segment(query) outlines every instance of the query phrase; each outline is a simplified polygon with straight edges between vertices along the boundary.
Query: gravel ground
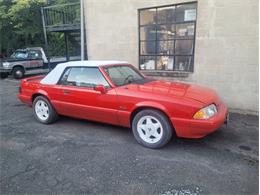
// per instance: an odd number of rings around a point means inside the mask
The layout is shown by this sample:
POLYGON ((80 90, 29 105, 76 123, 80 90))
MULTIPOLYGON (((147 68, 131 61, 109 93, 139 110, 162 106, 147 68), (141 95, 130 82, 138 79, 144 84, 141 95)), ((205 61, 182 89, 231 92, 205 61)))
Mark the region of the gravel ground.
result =
POLYGON ((135 194, 183 194, 258 194, 258 148, 259 140, 258 117, 250 115, 230 114, 230 121, 228 125, 222 127, 216 132, 202 139, 182 139, 172 140, 164 149, 154 150, 145 148, 137 144, 130 130, 125 128, 63 117, 53 125, 43 125, 36 122, 33 117, 32 109, 22 104, 16 97, 18 86, 18 81, 9 78, 0 81, 1 112, 0 137, 1 194, 48 194, 52 193, 65 194, 135 194))

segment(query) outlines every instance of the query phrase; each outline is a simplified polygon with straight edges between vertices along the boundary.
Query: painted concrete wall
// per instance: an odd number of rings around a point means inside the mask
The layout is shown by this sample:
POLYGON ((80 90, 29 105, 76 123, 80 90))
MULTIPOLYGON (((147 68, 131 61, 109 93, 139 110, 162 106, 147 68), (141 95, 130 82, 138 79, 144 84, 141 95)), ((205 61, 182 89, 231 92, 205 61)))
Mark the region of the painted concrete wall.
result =
MULTIPOLYGON (((198 0, 197 19, 195 54, 194 73, 189 74, 188 78, 180 79, 188 82, 201 84, 215 89, 220 95, 223 100, 231 109, 244 112, 254 113, 258 113, 258 71, 259 67, 258 60, 258 0, 198 0)), ((124 60, 138 66, 138 9, 148 7, 187 2, 178 0, 85 0, 85 10, 86 32, 88 52, 89 59, 116 60, 124 60)), ((166 79, 178 80, 178 78, 168 77, 166 79)))

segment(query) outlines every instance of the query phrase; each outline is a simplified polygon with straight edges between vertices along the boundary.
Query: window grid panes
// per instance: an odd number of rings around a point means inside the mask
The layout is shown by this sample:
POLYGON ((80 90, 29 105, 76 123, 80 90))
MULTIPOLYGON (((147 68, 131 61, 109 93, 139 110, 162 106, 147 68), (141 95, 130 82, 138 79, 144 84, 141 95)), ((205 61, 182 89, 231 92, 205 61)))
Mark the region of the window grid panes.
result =
POLYGON ((194 60, 194 52, 197 6, 196 1, 191 3, 186 3, 153 8, 141 9, 139 11, 139 68, 142 70, 176 71, 193 72, 194 60))

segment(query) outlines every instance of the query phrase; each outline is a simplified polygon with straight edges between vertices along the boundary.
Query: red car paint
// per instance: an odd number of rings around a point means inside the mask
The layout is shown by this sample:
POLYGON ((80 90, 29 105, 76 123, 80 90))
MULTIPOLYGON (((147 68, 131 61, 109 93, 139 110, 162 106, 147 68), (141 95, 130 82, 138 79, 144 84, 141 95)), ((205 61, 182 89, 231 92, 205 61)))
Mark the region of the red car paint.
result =
POLYGON ((136 111, 145 108, 153 108, 164 112, 172 123, 178 137, 193 138, 200 138, 218 129, 224 122, 228 112, 227 108, 221 101, 216 93, 212 90, 201 86, 161 80, 153 81, 143 84, 132 84, 116 87, 105 72, 104 69, 105 66, 100 66, 99 68, 103 75, 111 86, 104 94, 92 88, 81 88, 74 86, 65 86, 57 84, 53 85, 47 85, 39 83, 44 76, 31 77, 22 80, 20 86, 20 92, 18 96, 21 101, 31 106, 35 96, 42 95, 48 98, 58 114, 79 118, 107 123, 129 127, 131 126, 131 120, 136 111), (211 104, 215 104, 219 112, 210 119, 204 120, 192 119, 195 113, 202 108, 211 104))

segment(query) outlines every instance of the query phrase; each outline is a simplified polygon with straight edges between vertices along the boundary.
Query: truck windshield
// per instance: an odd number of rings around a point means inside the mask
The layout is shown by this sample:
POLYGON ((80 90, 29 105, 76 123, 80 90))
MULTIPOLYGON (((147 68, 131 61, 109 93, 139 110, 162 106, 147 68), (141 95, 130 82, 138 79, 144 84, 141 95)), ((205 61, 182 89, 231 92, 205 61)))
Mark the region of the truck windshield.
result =
POLYGON ((116 86, 120 86, 132 83, 137 83, 146 81, 145 80, 145 78, 139 73, 131 67, 129 66, 113 66, 109 67, 105 67, 104 69, 107 74, 116 86))
POLYGON ((18 51, 14 52, 11 56, 11 58, 22 59, 27 59, 28 57, 28 53, 25 51, 18 51))

